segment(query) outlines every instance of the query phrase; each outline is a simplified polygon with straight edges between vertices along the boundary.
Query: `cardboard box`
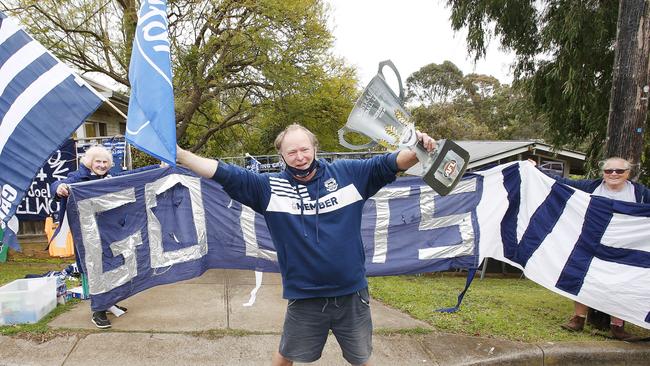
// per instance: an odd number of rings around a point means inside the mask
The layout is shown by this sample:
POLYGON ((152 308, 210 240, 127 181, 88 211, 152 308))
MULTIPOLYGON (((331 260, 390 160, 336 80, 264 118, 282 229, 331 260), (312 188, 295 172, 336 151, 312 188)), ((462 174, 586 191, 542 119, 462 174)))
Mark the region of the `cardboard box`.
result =
POLYGON ((67 289, 66 296, 68 299, 72 298, 76 298, 84 300, 89 299, 89 296, 84 296, 82 285, 71 289, 67 289))
POLYGON ((20 279, 0 287, 0 325, 5 325, 27 323, 36 323, 44 316, 56 307, 57 302, 56 298, 57 280, 53 277, 20 279))

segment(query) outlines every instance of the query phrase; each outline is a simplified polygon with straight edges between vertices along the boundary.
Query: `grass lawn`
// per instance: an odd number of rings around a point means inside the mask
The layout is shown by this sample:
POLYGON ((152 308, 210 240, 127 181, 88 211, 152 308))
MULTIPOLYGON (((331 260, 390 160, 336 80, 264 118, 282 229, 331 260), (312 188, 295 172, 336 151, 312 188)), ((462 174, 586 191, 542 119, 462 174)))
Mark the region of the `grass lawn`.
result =
POLYGON ((17 279, 24 278, 25 275, 30 274, 42 274, 51 271, 59 271, 72 262, 60 259, 21 259, 19 260, 11 260, 4 263, 0 263, 0 285, 3 285, 17 279))
MULTIPOLYGON (((468 290, 460 310, 454 314, 435 312, 434 309, 455 306, 459 292, 464 288, 465 277, 454 273, 436 273, 419 276, 407 276, 375 277, 370 279, 370 290, 373 297, 394 308, 402 311, 433 326, 437 330, 441 332, 506 339, 525 342, 607 340, 603 336, 591 335, 589 327, 582 333, 571 333, 563 330, 558 326, 566 321, 572 313, 573 305, 572 301, 554 293, 526 279, 499 277, 476 278, 468 290)), ((0 263, 0 286, 29 274, 41 274, 51 270, 62 270, 71 261, 62 259, 22 259, 0 263)), ((38 323, 9 326, 0 326, 0 335, 20 335, 27 338, 50 337, 58 334, 48 328, 47 323, 61 313, 68 310, 80 300, 73 299, 65 305, 60 305, 38 323)), ((650 336, 650 331, 629 324, 625 328, 630 332, 637 335, 650 336)))
MULTIPOLYGON (((70 260, 58 259, 21 259, 19 260, 11 260, 4 263, 0 263, 0 286, 1 286, 14 280, 23 278, 28 274, 42 274, 51 271, 60 271, 70 264, 70 260)), ((72 299, 64 305, 57 305, 56 308, 37 323, 33 324, 27 324, 0 326, 0 335, 7 335, 22 334, 29 338, 39 339, 39 337, 49 338, 53 333, 47 325, 48 322, 63 312, 67 311, 75 304, 80 301, 76 299, 72 299)), ((72 284, 68 282, 68 287, 72 284)))
MULTIPOLYGON (((466 294, 459 311, 455 313, 437 313, 435 309, 451 307, 456 304, 458 295, 465 285, 465 277, 450 273, 437 273, 420 276, 407 276, 375 277, 370 279, 370 291, 372 296, 389 306, 407 313, 413 317, 428 323, 441 332, 488 337, 528 342, 582 341, 607 340, 604 336, 591 335, 591 329, 588 325, 582 333, 571 333, 560 328, 560 324, 566 322, 573 312, 573 302, 527 279, 497 277, 475 278, 466 294)), ((627 323, 626 330, 636 335, 650 336, 650 331, 627 323)))

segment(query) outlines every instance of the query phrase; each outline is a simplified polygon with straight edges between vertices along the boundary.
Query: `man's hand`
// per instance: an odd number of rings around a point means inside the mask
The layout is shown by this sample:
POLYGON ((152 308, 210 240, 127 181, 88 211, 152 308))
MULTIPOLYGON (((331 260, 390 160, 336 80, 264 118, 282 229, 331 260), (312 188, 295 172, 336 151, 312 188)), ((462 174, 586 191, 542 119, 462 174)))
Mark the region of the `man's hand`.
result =
POLYGON ((422 132, 416 131, 416 134, 418 141, 422 142, 423 145, 425 149, 429 152, 434 151, 437 145, 436 140, 432 138, 427 134, 422 132))
MULTIPOLYGON (((397 166, 400 171, 405 171, 407 170, 418 162, 418 160, 415 152, 408 149, 399 151, 397 158, 397 166)), ((422 132, 416 131, 416 136, 419 143, 422 143, 423 147, 429 152, 434 151, 437 145, 436 141, 427 134, 422 132)))
POLYGON ((201 176, 207 178, 212 178, 214 175, 218 167, 218 161, 198 156, 188 151, 181 148, 177 145, 177 163, 191 170, 201 176))
POLYGON ((57 196, 62 197, 68 197, 69 195, 69 186, 65 183, 61 183, 57 188, 56 192, 57 196))

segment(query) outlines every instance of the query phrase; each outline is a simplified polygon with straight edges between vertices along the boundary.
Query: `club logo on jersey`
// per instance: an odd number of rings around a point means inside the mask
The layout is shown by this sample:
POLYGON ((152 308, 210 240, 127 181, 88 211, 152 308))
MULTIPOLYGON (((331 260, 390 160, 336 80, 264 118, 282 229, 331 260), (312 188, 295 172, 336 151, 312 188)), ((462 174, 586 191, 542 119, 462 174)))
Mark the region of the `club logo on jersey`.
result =
POLYGON ((338 189, 338 184, 334 178, 330 178, 324 182, 324 185, 326 189, 328 192, 332 192, 338 189))

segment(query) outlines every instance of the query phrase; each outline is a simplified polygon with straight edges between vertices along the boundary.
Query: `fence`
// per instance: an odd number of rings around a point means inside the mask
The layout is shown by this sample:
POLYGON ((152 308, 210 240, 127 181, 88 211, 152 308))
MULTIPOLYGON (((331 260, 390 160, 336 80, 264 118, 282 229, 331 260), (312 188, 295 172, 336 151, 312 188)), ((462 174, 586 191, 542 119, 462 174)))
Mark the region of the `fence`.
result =
MULTIPOLYGON (((265 173, 270 172, 278 172, 284 169, 284 163, 277 154, 269 155, 256 155, 252 156, 247 154, 244 156, 224 157, 219 159, 226 163, 240 166, 249 169, 265 173)), ((330 162, 340 159, 364 159, 379 155, 385 154, 385 152, 343 152, 339 153, 335 152, 318 152, 317 158, 322 158, 330 162)))

